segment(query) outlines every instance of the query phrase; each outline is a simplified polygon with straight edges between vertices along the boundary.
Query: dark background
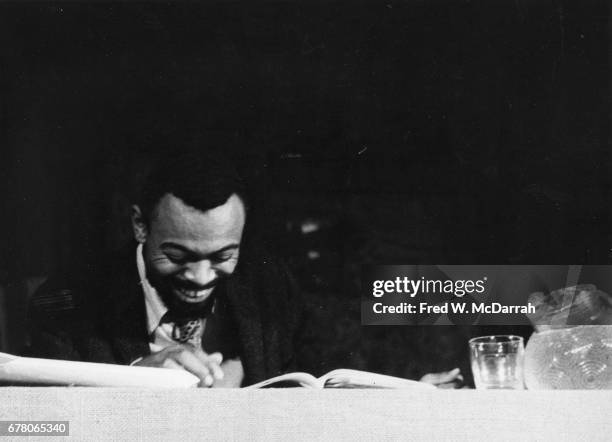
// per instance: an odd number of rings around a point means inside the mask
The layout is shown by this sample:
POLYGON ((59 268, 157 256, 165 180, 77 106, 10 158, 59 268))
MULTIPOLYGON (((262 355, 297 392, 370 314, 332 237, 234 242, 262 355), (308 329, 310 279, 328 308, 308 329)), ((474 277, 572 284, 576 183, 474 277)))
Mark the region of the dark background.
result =
POLYGON ((223 145, 235 154, 264 204, 255 219, 274 247, 290 262, 309 300, 312 316, 304 367, 317 374, 342 365, 412 377, 431 371, 467 366, 466 338, 487 330, 456 327, 361 327, 359 321, 359 274, 362 264, 604 264, 610 260, 609 196, 610 178, 610 10, 606 1, 413 1, 399 2, 288 2, 184 4, 36 3, 0 5, 0 215, 0 283, 9 285, 103 254, 129 240, 128 206, 147 161, 161 149, 171 149, 188 137, 223 145))

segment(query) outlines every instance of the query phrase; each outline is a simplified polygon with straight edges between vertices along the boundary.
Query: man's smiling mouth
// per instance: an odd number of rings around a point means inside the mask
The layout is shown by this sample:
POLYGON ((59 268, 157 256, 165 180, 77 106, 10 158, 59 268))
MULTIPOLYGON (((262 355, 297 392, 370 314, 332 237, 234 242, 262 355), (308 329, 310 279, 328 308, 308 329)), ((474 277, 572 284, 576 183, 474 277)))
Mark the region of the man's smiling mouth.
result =
POLYGON ((182 287, 178 285, 173 285, 172 289, 176 296, 181 300, 188 303, 198 303, 203 301, 210 296, 216 284, 209 284, 204 288, 199 288, 197 289, 182 287))

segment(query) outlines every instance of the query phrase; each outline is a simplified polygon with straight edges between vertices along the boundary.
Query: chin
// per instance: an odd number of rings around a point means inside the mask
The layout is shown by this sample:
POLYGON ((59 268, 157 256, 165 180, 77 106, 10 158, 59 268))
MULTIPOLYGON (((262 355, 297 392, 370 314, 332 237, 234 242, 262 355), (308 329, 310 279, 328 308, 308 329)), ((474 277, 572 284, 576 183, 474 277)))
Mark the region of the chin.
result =
POLYGON ((210 313, 212 300, 210 296, 205 300, 197 303, 191 302, 184 302, 173 296, 171 302, 166 302, 167 306, 171 312, 180 317, 185 317, 189 318, 196 317, 201 317, 205 316, 210 313))
POLYGON ((198 291, 191 291, 183 290, 173 285, 166 282, 165 284, 159 284, 157 290, 162 300, 168 309, 175 314, 181 316, 202 316, 209 312, 213 298, 215 288, 214 287, 198 291))

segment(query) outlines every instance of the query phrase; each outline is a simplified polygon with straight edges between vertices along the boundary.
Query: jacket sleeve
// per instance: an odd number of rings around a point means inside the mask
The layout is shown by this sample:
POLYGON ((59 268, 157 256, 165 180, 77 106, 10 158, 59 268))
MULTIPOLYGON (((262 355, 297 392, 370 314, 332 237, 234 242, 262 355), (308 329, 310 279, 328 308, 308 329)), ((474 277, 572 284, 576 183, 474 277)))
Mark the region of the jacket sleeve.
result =
POLYGON ((84 335, 85 331, 84 322, 79 306, 79 290, 73 285, 67 282, 62 278, 52 277, 37 290, 30 301, 28 307, 28 343, 25 354, 31 357, 72 360, 83 360, 78 348, 79 337, 84 335))

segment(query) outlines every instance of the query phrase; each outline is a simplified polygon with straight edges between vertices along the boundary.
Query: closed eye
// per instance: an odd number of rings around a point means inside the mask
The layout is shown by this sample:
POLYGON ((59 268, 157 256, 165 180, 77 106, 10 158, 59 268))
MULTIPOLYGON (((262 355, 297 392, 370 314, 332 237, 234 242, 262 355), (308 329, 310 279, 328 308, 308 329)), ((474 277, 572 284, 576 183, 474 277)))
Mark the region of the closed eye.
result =
POLYGON ((215 262, 225 262, 230 260, 235 257, 233 253, 223 253, 221 254, 216 254, 211 256, 211 260, 215 262))
POLYGON ((182 254, 165 253, 166 257, 172 262, 176 264, 183 264, 187 262, 188 260, 187 256, 183 254, 182 254))
POLYGON ((239 244, 230 244, 218 250, 207 255, 189 250, 181 245, 170 242, 166 242, 161 245, 162 250, 167 259, 174 263, 179 265, 202 260, 207 259, 214 263, 223 263, 237 259, 239 248, 239 244))

